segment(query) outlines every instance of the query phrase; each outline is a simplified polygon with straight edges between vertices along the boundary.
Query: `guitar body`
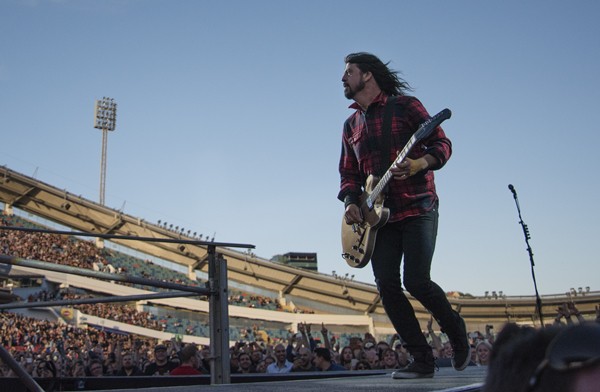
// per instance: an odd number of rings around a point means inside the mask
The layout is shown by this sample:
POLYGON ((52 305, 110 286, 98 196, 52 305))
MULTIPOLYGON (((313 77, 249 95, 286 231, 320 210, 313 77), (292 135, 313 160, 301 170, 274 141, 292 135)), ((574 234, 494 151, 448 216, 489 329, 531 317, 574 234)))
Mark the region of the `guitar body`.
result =
POLYGON ((341 233, 342 243, 343 257, 351 268, 362 268, 368 264, 370 260, 375 246, 377 230, 387 223, 390 215, 389 209, 383 206, 383 196, 380 196, 374 203, 373 208, 369 208, 367 200, 371 193, 377 183, 377 178, 371 175, 368 178, 365 185, 365 190, 361 196, 360 201, 360 206, 363 218, 363 222, 356 224, 347 224, 344 217, 342 221, 341 233))

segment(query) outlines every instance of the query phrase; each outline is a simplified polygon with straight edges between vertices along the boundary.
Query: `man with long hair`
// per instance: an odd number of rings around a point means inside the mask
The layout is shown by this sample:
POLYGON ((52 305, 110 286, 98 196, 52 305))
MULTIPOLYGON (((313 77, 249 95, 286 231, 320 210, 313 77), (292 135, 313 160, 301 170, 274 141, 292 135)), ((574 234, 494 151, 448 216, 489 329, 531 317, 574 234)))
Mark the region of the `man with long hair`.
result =
MULTIPOLYGON (((388 316, 414 359, 408 366, 393 373, 393 378, 418 378, 433 377, 435 365, 431 347, 427 343, 412 306, 403 291, 402 282, 408 292, 427 308, 450 339, 454 352, 452 363, 455 369, 462 370, 469 364, 470 348, 463 319, 452 309, 443 290, 429 278, 436 239, 438 222, 438 201, 433 172, 443 167, 452 154, 452 145, 439 125, 430 135, 416 144, 406 158, 391 168, 392 179, 386 190, 385 206, 390 210, 389 220, 378 232, 371 260, 374 276, 382 302, 388 316), (399 269, 403 260, 403 280, 399 269)), ((359 203, 368 175, 379 175, 391 166, 397 155, 421 124, 431 117, 418 99, 405 94, 411 87, 376 56, 362 52, 348 55, 345 59, 345 68, 342 79, 345 97, 355 102, 349 107, 355 111, 344 123, 342 142, 342 152, 339 165, 341 184, 338 198, 345 203, 345 219, 347 224, 361 223, 363 218, 359 203), (390 97, 394 97, 391 113, 391 130, 383 132, 385 106, 390 97)))

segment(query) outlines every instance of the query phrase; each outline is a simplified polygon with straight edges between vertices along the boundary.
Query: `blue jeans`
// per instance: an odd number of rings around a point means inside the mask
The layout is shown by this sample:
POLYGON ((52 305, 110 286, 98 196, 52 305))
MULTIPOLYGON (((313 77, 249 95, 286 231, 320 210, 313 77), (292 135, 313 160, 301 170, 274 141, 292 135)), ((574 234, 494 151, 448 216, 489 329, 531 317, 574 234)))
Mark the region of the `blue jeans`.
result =
POLYGON ((388 224, 379 229, 371 262, 378 290, 385 310, 394 327, 411 352, 431 350, 423 333, 412 306, 403 291, 400 270, 401 262, 403 258, 403 282, 407 291, 429 310, 444 332, 452 339, 459 337, 459 315, 452 308, 444 292, 430 277, 430 271, 436 240, 438 224, 438 211, 436 206, 433 210, 423 215, 388 224))

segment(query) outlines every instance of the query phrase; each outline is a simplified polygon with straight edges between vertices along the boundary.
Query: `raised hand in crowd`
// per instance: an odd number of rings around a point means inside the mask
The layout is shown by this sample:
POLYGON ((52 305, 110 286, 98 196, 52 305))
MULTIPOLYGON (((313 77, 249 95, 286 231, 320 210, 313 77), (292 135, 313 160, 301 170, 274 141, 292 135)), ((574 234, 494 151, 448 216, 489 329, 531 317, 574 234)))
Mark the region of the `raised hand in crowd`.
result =
MULTIPOLYGON (((329 330, 325 327, 324 323, 322 323, 321 328, 321 333, 323 338, 324 346, 329 349, 331 350, 332 348, 332 343, 328 334, 329 330)), ((334 339, 334 337, 331 338, 334 339)))
POLYGON ((583 317, 579 311, 576 307, 574 303, 565 303, 557 308, 557 315, 555 318, 554 325, 561 324, 561 319, 564 318, 566 323, 570 325, 574 323, 572 317, 572 315, 576 317, 579 323, 581 323, 585 321, 583 317))
POLYGON ((441 339, 438 335, 436 335, 433 329, 433 316, 430 316, 430 318, 427 323, 427 328, 428 334, 431 339, 431 344, 434 350, 434 354, 436 350, 437 351, 439 356, 439 354, 443 351, 443 345, 441 339))

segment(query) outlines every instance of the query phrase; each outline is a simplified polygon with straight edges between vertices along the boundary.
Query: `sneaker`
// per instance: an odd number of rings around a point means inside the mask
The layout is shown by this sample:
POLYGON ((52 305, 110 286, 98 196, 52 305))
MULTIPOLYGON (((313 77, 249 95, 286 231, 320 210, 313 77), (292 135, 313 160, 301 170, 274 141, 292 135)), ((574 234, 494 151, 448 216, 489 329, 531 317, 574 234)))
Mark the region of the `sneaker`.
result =
POLYGON ((393 379, 405 379, 428 378, 433 378, 435 369, 435 363, 433 355, 431 351, 427 352, 421 353, 414 353, 412 362, 404 368, 395 371, 391 374, 393 379))
POLYGON ((459 318, 459 336, 454 339, 451 339, 451 343, 453 350, 454 354, 451 360, 451 363, 455 370, 460 371, 464 370, 469 364, 471 360, 471 349, 467 335, 465 323, 461 316, 459 318))

